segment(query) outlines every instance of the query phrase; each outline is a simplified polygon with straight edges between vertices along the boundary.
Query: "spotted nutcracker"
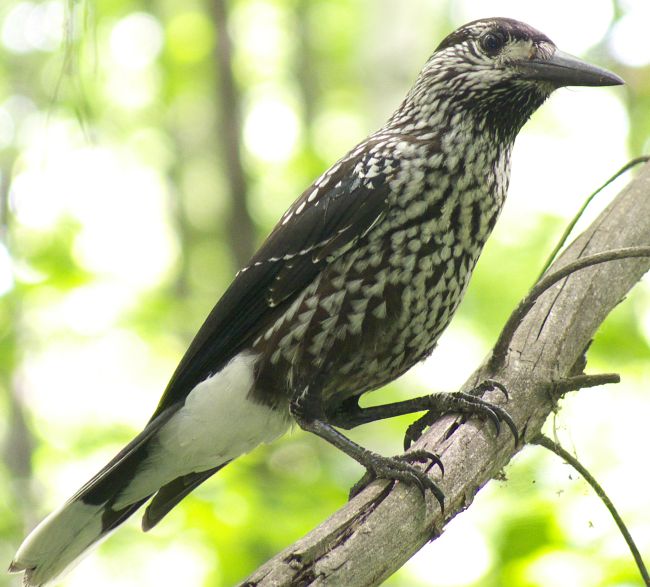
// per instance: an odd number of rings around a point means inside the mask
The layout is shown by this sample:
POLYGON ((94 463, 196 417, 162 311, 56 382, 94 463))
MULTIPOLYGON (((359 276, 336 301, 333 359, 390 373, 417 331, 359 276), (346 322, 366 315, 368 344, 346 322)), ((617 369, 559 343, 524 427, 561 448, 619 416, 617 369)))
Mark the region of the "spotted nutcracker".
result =
POLYGON ((558 86, 600 86, 622 84, 620 77, 561 52, 545 35, 523 23, 501 17, 470 22, 445 38, 425 65, 409 93, 386 124, 333 165, 293 203, 247 266, 243 268, 209 315, 173 375, 146 428, 61 508, 49 516, 23 542, 9 570, 25 572, 25 585, 34 586, 50 581, 91 545, 118 526, 151 498, 143 519, 144 531, 153 527, 195 487, 236 458, 284 433, 293 422, 331 443, 366 467, 366 481, 374 476, 415 483, 443 498, 427 475, 412 463, 428 455, 386 458, 364 449, 337 430, 392 416, 430 409, 437 414, 453 409, 478 412, 514 426, 506 413, 474 397, 440 394, 372 408, 360 408, 358 397, 391 381, 430 354, 462 298, 476 262, 502 208, 507 191, 512 147, 521 126, 558 86))

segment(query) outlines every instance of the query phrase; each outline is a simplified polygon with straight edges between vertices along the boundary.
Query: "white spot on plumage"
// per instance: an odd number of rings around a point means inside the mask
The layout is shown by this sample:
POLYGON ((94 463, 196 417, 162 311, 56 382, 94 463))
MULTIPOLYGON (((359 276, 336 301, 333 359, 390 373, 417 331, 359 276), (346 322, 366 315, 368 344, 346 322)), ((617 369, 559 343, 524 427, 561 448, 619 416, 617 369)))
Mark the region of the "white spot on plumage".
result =
POLYGON ((418 226, 413 226, 409 228, 408 228, 406 232, 406 236, 408 239, 412 239, 416 237, 420 231, 418 226))
POLYGON ((339 318, 337 314, 336 316, 331 316, 320 321, 320 326, 324 332, 329 332, 335 327, 337 322, 339 318))
POLYGON ((427 207, 427 202, 422 200, 418 200, 420 201, 415 201, 410 204, 405 210, 405 214, 408 219, 412 219, 416 218, 424 213, 427 207))
POLYGON ((363 295, 367 297, 372 297, 376 296, 378 297, 382 295, 384 290, 385 284, 384 282, 380 282, 378 281, 371 285, 366 285, 362 287, 363 295))
POLYGON ((332 286, 336 289, 341 289, 343 288, 345 284, 346 276, 345 274, 339 274, 339 275, 335 277, 331 280, 332 286))
POLYGON ((420 249, 422 245, 422 241, 421 241, 417 239, 414 239, 409 241, 407 247, 409 251, 413 253, 417 253, 420 249))
POLYGON ((358 292, 364 280, 360 279, 352 279, 354 280, 350 280, 347 284, 347 289, 349 293, 354 294, 358 292))
POLYGON ((350 302, 353 312, 356 314, 364 315, 366 311, 369 302, 369 298, 365 297, 353 299, 350 302))
POLYGON ((366 314, 353 313, 348 316, 348 329, 351 335, 355 335, 360 334, 362 330, 362 324, 366 314))
POLYGON ((311 309, 303 312, 298 315, 298 320, 300 323, 304 323, 308 324, 311 320, 315 312, 315 309, 311 309))
POLYGON ((308 349, 310 354, 315 358, 314 361, 317 365, 321 359, 322 360, 321 352, 329 335, 328 331, 321 329, 311 338, 312 342, 308 349))
POLYGON ((406 236, 406 231, 402 230, 398 230, 391 235, 391 242, 394 247, 397 246, 401 245, 405 240, 406 236))
POLYGON ((365 176, 367 179, 371 179, 379 175, 380 171, 381 171, 379 167, 375 162, 377 160, 373 159, 370 162, 370 166, 368 170, 366 171, 365 176))
POLYGON ((386 302, 382 301, 377 307, 372 310, 372 314, 378 319, 382 319, 386 318, 387 314, 387 309, 386 302))
POLYGON ((342 164, 342 161, 339 161, 330 168, 327 172, 327 176, 330 177, 334 175, 340 168, 342 164))
POLYGON ((342 301, 346 293, 345 290, 342 290, 325 297, 320 300, 320 306, 325 309, 328 314, 332 315, 338 313, 339 308, 342 301))

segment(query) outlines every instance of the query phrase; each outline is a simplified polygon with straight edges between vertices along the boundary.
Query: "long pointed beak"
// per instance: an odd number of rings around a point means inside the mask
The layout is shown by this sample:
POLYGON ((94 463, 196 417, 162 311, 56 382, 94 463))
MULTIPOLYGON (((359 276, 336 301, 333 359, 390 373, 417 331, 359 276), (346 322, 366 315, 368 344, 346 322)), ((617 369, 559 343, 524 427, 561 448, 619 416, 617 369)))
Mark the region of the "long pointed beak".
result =
POLYGON ((537 58, 519 61, 515 64, 520 74, 522 79, 550 82, 557 87, 568 86, 607 86, 624 84, 624 80, 614 73, 590 64, 569 54, 556 50, 552 57, 548 59, 537 58))

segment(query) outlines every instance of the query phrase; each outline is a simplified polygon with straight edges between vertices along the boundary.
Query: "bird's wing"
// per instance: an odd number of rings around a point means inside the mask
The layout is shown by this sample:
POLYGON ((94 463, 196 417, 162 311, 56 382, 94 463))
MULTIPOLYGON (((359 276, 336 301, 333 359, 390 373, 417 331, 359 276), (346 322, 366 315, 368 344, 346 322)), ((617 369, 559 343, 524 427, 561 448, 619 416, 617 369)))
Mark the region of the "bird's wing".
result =
POLYGON ((217 372, 233 357, 274 321, 327 264, 352 246, 366 234, 383 213, 389 191, 385 175, 374 168, 371 177, 364 177, 362 170, 368 168, 367 156, 354 156, 343 159, 329 170, 296 200, 254 256, 248 266, 241 270, 209 315, 197 334, 177 368, 152 418, 168 407, 183 401, 197 384, 217 372))

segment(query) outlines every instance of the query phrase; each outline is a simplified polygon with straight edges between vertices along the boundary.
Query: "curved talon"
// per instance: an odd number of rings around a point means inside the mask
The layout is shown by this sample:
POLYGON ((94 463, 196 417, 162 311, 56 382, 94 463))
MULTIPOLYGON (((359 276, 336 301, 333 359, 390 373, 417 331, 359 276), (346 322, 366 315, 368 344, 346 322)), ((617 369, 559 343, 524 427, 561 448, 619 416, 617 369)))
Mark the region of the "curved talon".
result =
POLYGON ((501 391, 507 401, 510 399, 510 395, 508 391, 504 385, 497 381, 492 379, 487 379, 482 382, 475 388, 468 393, 471 395, 482 395, 486 392, 492 390, 497 390, 501 391))
POLYGON ((519 445, 520 440, 518 431, 514 421, 508 413, 508 412, 500 408, 494 411, 497 413, 501 421, 505 422, 512 434, 515 442, 515 446, 519 445))
MULTIPOLYGON (((464 398, 474 405, 482 407, 478 411, 485 414, 494 422, 497 435, 500 433, 501 426, 501 422, 505 422, 514 437, 516 447, 519 443, 519 433, 513 420, 507 411, 500 407, 479 397, 475 396, 471 394, 461 394, 468 396, 464 398), (485 412, 482 411, 485 407, 485 412)), ((488 380, 494 388, 495 387, 503 391, 505 388, 500 384, 494 385, 496 382, 488 380)))
POLYGON ((413 461, 423 463, 430 461, 428 465, 425 469, 425 472, 429 472, 434 466, 438 466, 442 475, 444 476, 444 466, 442 461, 438 455, 426 450, 415 450, 396 457, 395 458, 409 462, 413 461))
POLYGON ((486 406, 484 406, 485 410, 484 412, 487 417, 493 422, 497 437, 501 431, 501 424, 500 420, 498 416, 495 412, 494 409, 486 406))
POLYGON ((362 478, 353 485, 349 491, 348 500, 352 499, 377 478, 376 474, 367 469, 362 478))
POLYGON ((501 391, 507 401, 510 399, 510 395, 505 386, 497 381, 492 379, 487 379, 474 388, 467 393, 459 392, 458 395, 476 405, 480 405, 489 410, 491 414, 480 411, 485 414, 494 422, 497 435, 500 434, 501 422, 505 422, 514 437, 516 447, 519 443, 519 434, 516 426, 512 418, 506 410, 492 403, 482 399, 482 394, 489 390, 497 390, 501 391))
POLYGON ((436 484, 428 477, 426 473, 414 467, 409 461, 418 461, 429 460, 443 468, 439 458, 432 453, 422 450, 389 458, 378 457, 375 463, 367 466, 366 474, 350 489, 349 498, 352 499, 373 481, 379 478, 390 479, 416 485, 424 497, 428 488, 440 505, 442 511, 444 511, 444 494, 436 484))
POLYGON ((405 433, 404 440, 404 451, 408 450, 410 446, 422 436, 423 432, 428 426, 432 425, 439 415, 433 412, 428 412, 409 425, 405 433))
POLYGON ((499 408, 493 404, 485 400, 470 393, 458 392, 454 394, 454 396, 472 406, 474 411, 478 414, 490 419, 494 425, 497 435, 499 434, 501 429, 499 416, 497 412, 499 408))

